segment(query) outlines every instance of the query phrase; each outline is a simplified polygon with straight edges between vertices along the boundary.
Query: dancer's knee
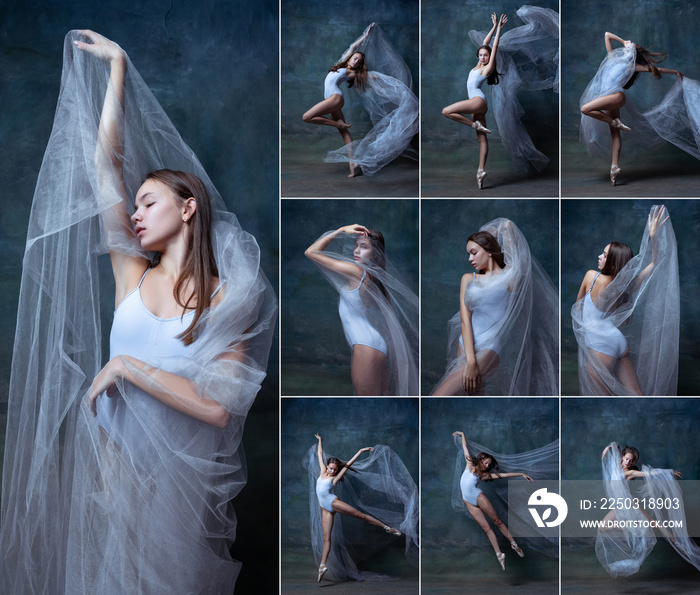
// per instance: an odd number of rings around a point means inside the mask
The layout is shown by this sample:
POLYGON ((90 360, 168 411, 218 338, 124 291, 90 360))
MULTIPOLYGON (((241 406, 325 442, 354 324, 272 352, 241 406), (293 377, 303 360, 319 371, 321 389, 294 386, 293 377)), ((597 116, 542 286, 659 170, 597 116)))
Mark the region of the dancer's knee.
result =
POLYGON ((452 113, 454 113, 448 108, 450 107, 446 107, 442 109, 442 115, 449 118, 452 113))
POLYGON ((308 111, 303 114, 302 118, 304 122, 309 123, 311 122, 312 118, 313 117, 309 111, 308 111))

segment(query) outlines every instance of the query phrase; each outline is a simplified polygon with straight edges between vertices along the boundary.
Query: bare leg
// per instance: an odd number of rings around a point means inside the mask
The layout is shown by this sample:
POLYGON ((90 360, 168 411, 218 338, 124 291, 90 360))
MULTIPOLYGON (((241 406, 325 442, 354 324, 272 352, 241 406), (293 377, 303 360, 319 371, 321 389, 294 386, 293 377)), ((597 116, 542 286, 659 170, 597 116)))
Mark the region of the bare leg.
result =
MULTIPOLYGON (((482 394, 485 389, 484 385, 484 381, 496 371, 500 361, 499 356, 493 350, 482 350, 476 353, 477 362, 482 378, 482 383, 476 394, 482 394)), ((462 396, 466 394, 462 386, 462 376, 464 367, 460 366, 441 383, 436 388, 432 394, 435 396, 462 396)), ((459 357, 463 357, 463 351, 460 344, 459 357)))
POLYGON ((334 513, 333 513, 321 508, 321 514, 323 537, 323 542, 324 542, 321 561, 321 566, 325 565, 331 548, 331 537, 334 520, 334 513))
POLYGON ((351 126, 342 119, 342 114, 341 110, 344 104, 343 97, 338 94, 334 94, 318 103, 304 113, 303 120, 308 123, 331 126, 343 131, 351 126), (341 118, 334 118, 332 114, 340 112, 341 118), (332 117, 324 117, 329 114, 332 117))
POLYGON ((353 346, 353 352, 351 373, 352 381, 355 393, 359 396, 382 396, 387 394, 388 390, 388 375, 386 367, 386 356, 380 351, 369 346, 357 344, 353 346))
MULTIPOLYGON (((486 134, 482 132, 477 131, 477 137, 479 144, 480 150, 479 169, 484 171, 486 162, 488 155, 488 138, 486 134)), ((474 114, 474 119, 481 122, 484 127, 486 127, 485 114, 481 113, 482 114, 474 114)))
POLYGON ((486 518, 483 511, 478 507, 464 501, 470 514, 484 531, 496 554, 501 554, 497 539, 486 518))
MULTIPOLYGON (((621 140, 621 133, 620 129, 614 127, 610 127, 612 139, 612 162, 611 169, 619 165, 619 161, 622 143, 621 140)), ((620 118, 620 109, 612 109, 608 111, 608 113, 612 119, 620 118)))
POLYGON ((638 381, 636 373, 628 353, 627 353, 619 359, 618 368, 618 376, 622 384, 632 392, 639 396, 642 396, 642 391, 638 381))
POLYGON ((336 512, 362 520, 370 524, 383 528, 387 525, 384 523, 372 516, 358 510, 346 503, 341 501, 339 498, 335 498, 332 503, 332 507, 336 512))
MULTIPOLYGON (((353 156, 351 147, 352 139, 348 129, 350 125, 338 128, 344 143, 347 147, 348 158, 352 160, 353 156)), ((345 123, 345 118, 340 109, 330 114, 331 118, 335 121, 345 123)), ((349 166, 350 172, 348 177, 354 177, 355 173, 356 164, 350 161, 349 166)))
POLYGON ((619 111, 617 116, 613 116, 607 113, 608 110, 618 110, 625 105, 626 99, 625 94, 621 91, 609 95, 600 97, 583 105, 581 109, 582 114, 602 121, 610 125, 613 121, 614 117, 619 117, 619 111))
POLYGON ((478 97, 457 102, 443 108, 442 113, 445 117, 466 125, 472 127, 474 121, 467 118, 465 114, 485 114, 487 111, 487 104, 482 98, 478 97))

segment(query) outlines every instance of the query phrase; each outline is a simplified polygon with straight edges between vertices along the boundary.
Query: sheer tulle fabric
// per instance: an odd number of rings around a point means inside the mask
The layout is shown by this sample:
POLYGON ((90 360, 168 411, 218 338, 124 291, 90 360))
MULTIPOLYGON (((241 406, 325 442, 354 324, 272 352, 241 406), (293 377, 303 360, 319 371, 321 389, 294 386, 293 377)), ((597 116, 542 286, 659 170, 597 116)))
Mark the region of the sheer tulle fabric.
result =
POLYGON ((374 25, 365 40, 358 46, 347 50, 341 58, 341 62, 357 50, 365 54, 369 70, 365 91, 361 91, 354 86, 351 89, 353 96, 358 98, 369 115, 373 126, 365 137, 341 148, 328 153, 325 162, 350 162, 357 163, 365 175, 372 175, 402 154, 417 160, 417 152, 409 146, 413 137, 418 131, 418 119, 419 107, 418 100, 412 90, 412 80, 409 68, 378 26, 374 25))
MULTIPOLYGON (((499 344, 498 363, 494 371, 482 373, 483 394, 494 396, 515 395, 558 395, 558 309, 557 292, 552 282, 537 261, 532 258, 527 241, 514 223, 508 219, 498 218, 481 227, 479 231, 488 231, 497 239, 504 255, 506 266, 499 275, 478 275, 468 284, 464 301, 471 312, 478 306, 496 308, 495 300, 501 300, 504 293, 508 296, 503 317, 486 332, 475 338, 475 349, 478 361, 481 351, 499 344)), ((461 334, 460 311, 448 321, 447 371, 437 386, 466 365, 466 357, 459 341, 461 334)))
MULTIPOLYGON (((491 455, 499 462, 499 473, 519 472, 527 474, 534 480, 557 480, 559 476, 559 441, 557 440, 539 448, 527 452, 511 454, 498 453, 469 439, 467 443, 470 455, 475 458, 481 451, 491 455)), ((496 479, 490 482, 481 482, 479 486, 493 506, 499 518, 508 526, 508 519, 516 517, 529 526, 532 525, 530 513, 526 510, 516 510, 508 507, 508 481, 525 481, 521 478, 496 479)), ((466 467, 465 459, 460 436, 454 436, 454 443, 456 448, 455 471, 453 478, 451 498, 452 507, 459 512, 465 513, 471 518, 463 499, 460 484, 461 477, 466 467)), ((559 540, 542 535, 537 537, 517 538, 518 544, 553 557, 558 557, 559 540)))
MULTIPOLYGON (((640 111, 628 95, 625 105, 621 110, 621 120, 631 128, 631 132, 624 132, 624 141, 631 141, 632 150, 640 146, 647 150, 654 150, 667 141, 700 160, 700 82, 686 77, 676 82, 657 105, 644 112, 640 111)), ((607 53, 596 74, 585 90, 580 101, 580 107, 595 99, 621 91, 625 92, 623 87, 634 74, 636 52, 634 48, 622 47, 607 53)), ((587 147, 589 153, 606 159, 610 157, 612 146, 609 124, 582 114, 579 138, 587 147)))
MULTIPOLYGON (((354 463, 341 482, 336 485, 334 492, 340 500, 378 519, 388 525, 401 531, 405 537, 406 558, 414 566, 418 566, 418 521, 419 507, 417 486, 399 456, 387 446, 377 445, 373 450, 354 463)), ((379 527, 366 525, 366 530, 359 533, 354 525, 359 523, 365 525, 362 521, 336 513, 334 519, 331 541, 331 551, 328 558, 326 578, 333 581, 359 580, 387 580, 393 577, 357 569, 357 562, 368 558, 382 548, 401 538, 387 534, 379 527)), ((306 453, 303 464, 308 473, 312 547, 317 566, 320 562, 323 546, 321 510, 315 491, 316 481, 321 472, 318 464, 317 447, 315 443, 306 453)), ((324 461, 333 456, 323 452, 324 461)))
MULTIPOLYGON (((662 529, 662 534, 671 546, 687 561, 700 570, 700 547, 688 536, 682 492, 671 469, 656 469, 647 465, 642 466, 643 478, 633 480, 636 485, 633 495, 630 487, 633 482, 625 479, 621 466, 622 455, 618 444, 614 442, 602 462, 603 479, 606 496, 610 498, 670 498, 673 503, 676 498, 681 505, 677 508, 649 508, 644 512, 639 509, 619 509, 615 511, 616 519, 622 521, 640 521, 639 526, 651 518, 660 522, 673 521, 677 524, 675 529, 662 529)), ((595 548, 600 563, 613 578, 635 574, 655 545, 656 539, 653 529, 644 526, 598 530, 595 548)))
MULTIPOLYGON (((490 85, 489 111, 493 112, 497 130, 501 137, 503 147, 516 168, 526 170, 529 164, 540 171, 548 165, 549 159, 535 147, 521 120, 525 112, 517 98, 519 91, 559 90, 559 14, 554 10, 531 6, 522 6, 516 13, 525 24, 502 33, 497 51, 497 71, 502 74, 497 85, 490 85)), ((473 30, 468 33, 471 40, 477 48, 482 46, 486 33, 473 30)))
MULTIPOLYGON (((638 255, 628 262, 616 277, 596 298, 594 305, 603 315, 603 323, 588 318, 584 307, 585 297, 575 303, 571 311, 573 328, 578 344, 578 364, 581 395, 588 396, 602 395, 635 396, 635 392, 618 378, 614 368, 611 372, 602 362, 597 351, 588 346, 587 336, 598 332, 600 323, 611 324, 623 333, 640 388, 644 396, 674 396, 677 392, 680 306, 677 246, 670 218, 658 230, 656 241, 657 263, 648 275, 644 271, 652 262, 652 244, 647 223, 638 255)), ((651 210, 651 216, 655 215, 660 206, 654 205, 651 210)))
MULTIPOLYGON (((192 380, 202 398, 217 400, 230 414, 231 422, 221 430, 172 410, 130 384, 120 381, 112 400, 121 421, 107 433, 85 407, 86 392, 101 367, 98 253, 107 251, 144 255, 132 232, 106 231, 110 208, 123 200, 116 170, 104 165, 116 156, 96 152, 98 125, 109 78, 109 65, 72 47, 78 32, 70 32, 65 39, 63 74, 54 125, 37 183, 27 239, 12 368, 3 482, 1 591, 9 593, 154 593, 166 591, 219 593, 232 590, 239 569, 227 550, 235 535, 235 517, 230 501, 245 484, 245 470, 240 446, 244 420, 265 375, 276 311, 274 294, 259 266, 259 249, 253 237, 242 231, 234 215, 229 212, 196 157, 183 141, 130 61, 128 65, 121 135, 125 186, 131 212, 135 193, 148 171, 165 167, 193 172, 205 182, 214 208, 214 248, 224 293, 219 305, 203 314, 187 357, 165 357, 146 363, 192 380)), ((154 390, 167 391, 156 376, 149 380, 154 390)))
MULTIPOLYGON (((366 261, 361 264, 366 273, 380 283, 388 293, 388 300, 375 281, 367 280, 360 289, 364 312, 358 312, 357 316, 366 317, 369 323, 381 336, 386 344, 386 364, 389 381, 389 396, 414 396, 418 394, 418 298, 405 284, 399 274, 386 258, 383 267, 366 261)), ((357 265, 352 252, 358 236, 339 234, 323 252, 326 256, 357 265)), ((360 283, 317 263, 321 271, 339 293, 355 288, 360 283)), ((353 346, 349 345, 352 353, 353 346)))

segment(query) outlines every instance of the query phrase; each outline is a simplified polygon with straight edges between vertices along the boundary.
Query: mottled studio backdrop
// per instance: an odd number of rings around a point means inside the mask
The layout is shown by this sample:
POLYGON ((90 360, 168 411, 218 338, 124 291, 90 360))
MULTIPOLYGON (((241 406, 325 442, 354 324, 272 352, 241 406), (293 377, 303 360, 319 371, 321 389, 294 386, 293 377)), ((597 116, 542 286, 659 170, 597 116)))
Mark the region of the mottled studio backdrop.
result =
POLYGON ((304 251, 325 232, 347 225, 358 224, 381 231, 385 239, 387 258, 398 271, 408 288, 418 294, 418 201, 410 199, 400 200, 322 200, 282 200, 282 314, 282 395, 353 395, 350 374, 351 352, 344 335, 338 312, 338 293, 326 279, 315 264, 304 256, 304 251))
POLYGON ((516 224, 526 238, 533 256, 542 266, 554 284, 558 287, 559 241, 559 209, 557 200, 490 200, 467 199, 461 200, 422 200, 422 275, 421 279, 422 393, 429 395, 446 370, 447 332, 447 322, 459 309, 459 295, 461 279, 464 273, 473 271, 473 267, 469 264, 466 249, 467 238, 485 224, 499 217, 508 218, 516 224))
MULTIPOLYGON (((0 95, 3 104, 0 119, 0 178, 4 190, 0 221, 0 290, 4 298, 0 320, 0 403, 3 429, 23 251, 34 186, 51 128, 59 90, 64 35, 71 29, 90 28, 120 43, 187 143, 193 148, 230 209, 237 214, 244 229, 254 234, 262 248, 263 267, 274 287, 277 283, 278 110, 278 3, 272 0, 257 2, 218 0, 151 0, 135 3, 112 0, 46 0, 39 2, 12 0, 3 2, 0 12, 0 95)), ((237 500, 240 533, 235 555, 245 563, 238 584, 244 591, 257 563, 264 563, 268 571, 254 580, 257 585, 276 589, 275 573, 266 562, 276 554, 277 518, 263 513, 261 503, 276 508, 276 478, 260 472, 276 459, 276 433, 256 434, 256 426, 277 425, 277 353, 273 347, 268 378, 250 414, 244 440, 248 454, 249 484, 237 500)), ((113 290, 109 261, 105 257, 101 295, 105 347, 113 309, 113 290)))
POLYGON ((697 261, 700 245, 700 202, 696 200, 618 200, 563 200, 562 205, 561 283, 562 345, 561 385, 563 395, 577 395, 579 391, 577 355, 577 343, 572 329, 570 312, 585 274, 589 270, 597 270, 597 258, 610 241, 620 241, 629 244, 634 254, 638 254, 651 205, 665 204, 669 212, 678 246, 680 293, 680 327, 678 395, 697 395, 700 384, 700 372, 697 365, 700 360, 700 281, 697 261))

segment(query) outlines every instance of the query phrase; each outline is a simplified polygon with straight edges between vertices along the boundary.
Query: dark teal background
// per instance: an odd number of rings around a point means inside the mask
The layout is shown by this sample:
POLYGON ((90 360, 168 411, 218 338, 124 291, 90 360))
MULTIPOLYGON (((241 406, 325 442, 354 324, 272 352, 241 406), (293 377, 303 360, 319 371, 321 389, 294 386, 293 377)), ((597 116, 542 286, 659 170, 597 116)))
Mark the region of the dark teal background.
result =
POLYGON ((700 384, 700 372, 697 365, 700 360, 700 345, 698 338, 700 331, 700 278, 698 274, 697 256, 700 245, 700 203, 696 200, 573 200, 562 200, 562 229, 561 260, 562 366, 561 373, 562 395, 577 395, 579 390, 578 379, 577 344, 571 326, 570 312, 585 274, 589 270, 597 270, 597 258, 610 241, 620 241, 630 245, 635 255, 638 253, 650 209, 653 204, 665 204, 670 214, 678 246, 680 293, 680 327, 678 395, 697 395, 700 384))

